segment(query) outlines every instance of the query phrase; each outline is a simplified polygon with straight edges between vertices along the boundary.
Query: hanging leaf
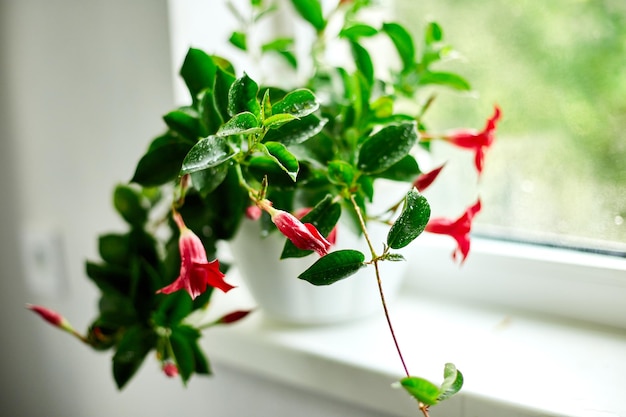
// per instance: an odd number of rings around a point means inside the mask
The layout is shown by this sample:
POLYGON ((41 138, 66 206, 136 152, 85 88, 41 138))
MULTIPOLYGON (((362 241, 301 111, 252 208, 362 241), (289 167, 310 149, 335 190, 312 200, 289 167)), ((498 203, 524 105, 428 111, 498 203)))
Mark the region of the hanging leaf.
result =
POLYGON ((362 73, 366 81, 370 89, 374 82, 374 66, 370 55, 367 50, 358 43, 352 40, 350 43, 352 53, 357 69, 362 73))
POLYGON ((210 136, 201 140, 192 148, 184 159, 180 173, 182 175, 213 167, 218 165, 233 157, 235 153, 230 146, 226 138, 217 136, 210 136))
POLYGON ((299 169, 299 164, 297 159, 283 144, 276 142, 265 142, 264 145, 267 150, 269 156, 273 158, 280 167, 288 174, 295 183, 299 169))
POLYGON ((157 338, 151 329, 138 325, 130 326, 125 332, 118 345, 116 352, 113 357, 113 375, 118 389, 122 389, 126 384, 134 375, 140 367, 149 351, 154 347, 157 338))
POLYGON ((360 269, 366 266, 364 262, 365 256, 360 251, 346 249, 332 252, 324 256, 317 261, 310 267, 297 277, 317 286, 329 285, 346 278, 354 274, 360 269))
POLYGON ((389 37, 395 46, 398 53, 403 64, 403 71, 410 69, 415 64, 415 46, 412 38, 409 32, 402 26, 396 23, 384 23, 382 29, 389 37))
POLYGON ((393 249, 399 249, 405 247, 424 231, 430 217, 430 207, 425 197, 420 194, 417 190, 413 189, 406 196, 402 213, 389 230, 387 238, 387 245, 393 249))
POLYGON ((376 173, 384 171, 405 157, 416 143, 418 138, 417 128, 415 122, 387 126, 365 140, 360 149, 358 159, 358 168, 365 173, 376 173))
POLYGON ((116 234, 112 234, 99 235, 98 246, 99 254, 104 261, 111 264, 121 266, 128 266, 129 261, 130 245, 128 235, 116 234))
POLYGON ((195 361, 194 346, 199 336, 199 332, 191 327, 180 325, 172 328, 172 332, 169 338, 176 363, 182 379, 186 383, 195 369, 195 361))
POLYGON ((439 387, 438 387, 429 381, 425 379, 417 377, 405 377, 400 382, 401 386, 413 397, 418 401, 426 405, 433 405, 437 404, 440 393, 439 387))
POLYGON ((444 369, 444 380, 441 386, 438 401, 443 401, 451 397, 461 390, 464 381, 462 373, 456 368, 454 364, 450 363, 446 363, 444 369))
POLYGON ((113 200, 114 206, 119 214, 123 217, 126 222, 135 227, 141 227, 147 221, 149 208, 149 202, 136 188, 128 185, 117 185, 114 191, 113 200))
POLYGON ((323 16, 322 11, 321 4, 319 0, 290 0, 302 18, 309 22, 317 31, 321 31, 326 27, 326 22, 323 16))

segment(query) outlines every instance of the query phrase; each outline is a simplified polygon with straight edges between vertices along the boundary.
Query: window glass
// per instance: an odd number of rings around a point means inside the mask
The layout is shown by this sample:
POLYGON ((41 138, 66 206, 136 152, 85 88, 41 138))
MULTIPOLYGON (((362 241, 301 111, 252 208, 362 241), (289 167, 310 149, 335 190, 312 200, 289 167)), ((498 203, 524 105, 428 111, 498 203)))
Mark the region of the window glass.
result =
POLYGON ((568 0, 503 2, 490 0, 395 0, 397 19, 419 34, 426 22, 434 20, 442 25, 446 42, 460 53, 460 58, 445 63, 445 69, 458 71, 468 79, 478 94, 440 93, 424 121, 431 131, 460 127, 481 129, 497 103, 504 110, 495 145, 488 154, 480 186, 484 210, 477 218, 476 232, 555 244, 607 250, 624 255, 626 245, 626 3, 622 0, 568 0))

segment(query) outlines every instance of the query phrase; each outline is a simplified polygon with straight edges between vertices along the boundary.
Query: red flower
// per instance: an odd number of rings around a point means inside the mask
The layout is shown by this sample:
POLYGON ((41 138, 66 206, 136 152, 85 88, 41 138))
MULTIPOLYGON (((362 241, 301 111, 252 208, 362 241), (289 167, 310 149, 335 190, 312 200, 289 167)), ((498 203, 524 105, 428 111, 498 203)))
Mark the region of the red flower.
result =
MULTIPOLYGON (((337 236, 337 227, 335 226, 330 232, 326 238, 333 246, 336 242, 337 236)), ((294 213, 297 218, 301 219, 313 209, 308 207, 306 208, 302 208, 298 210, 294 213)))
POLYGON ((437 168, 426 173, 420 174, 416 180, 414 181, 413 185, 418 191, 422 192, 432 184, 439 174, 443 168, 445 164, 437 168))
POLYGON ((484 165, 484 153, 487 148, 491 146, 495 138, 495 133, 496 125, 501 117, 501 111, 499 107, 495 106, 493 115, 487 122, 485 127, 480 133, 472 129, 465 129, 457 130, 444 137, 443 139, 447 140, 457 146, 475 151, 475 165, 478 173, 481 173, 484 165))
POLYGON ((304 250, 312 250, 323 256, 327 254, 331 244, 311 223, 303 223, 293 215, 285 211, 273 208, 270 200, 261 200, 256 203, 260 208, 266 211, 270 215, 271 219, 281 233, 286 237, 298 248, 304 250))
POLYGON ((236 310, 223 316, 216 321, 216 324, 231 324, 241 320, 247 316, 251 313, 251 310, 236 310))
POLYGON ((475 204, 467 209, 457 220, 453 220, 442 218, 431 219, 424 230, 431 233, 449 235, 455 239, 457 243, 457 247, 452 254, 454 261, 460 256, 460 263, 464 262, 469 253, 470 247, 470 239, 469 234, 471 230, 472 219, 481 210, 481 204, 479 199, 475 204))
POLYGON ((205 250, 198 236, 186 227, 180 214, 175 212, 173 216, 180 230, 179 247, 181 260, 180 275, 173 283, 157 291, 157 293, 163 293, 168 294, 183 289, 194 299, 206 290, 207 285, 214 287, 226 292, 234 287, 223 280, 225 276, 219 269, 219 262, 216 260, 208 262, 205 250))
POLYGON ((60 328, 64 330, 70 330, 71 327, 68 321, 61 315, 57 312, 42 306, 32 305, 28 304, 26 307, 30 310, 38 314, 42 318, 49 323, 54 326, 60 328))

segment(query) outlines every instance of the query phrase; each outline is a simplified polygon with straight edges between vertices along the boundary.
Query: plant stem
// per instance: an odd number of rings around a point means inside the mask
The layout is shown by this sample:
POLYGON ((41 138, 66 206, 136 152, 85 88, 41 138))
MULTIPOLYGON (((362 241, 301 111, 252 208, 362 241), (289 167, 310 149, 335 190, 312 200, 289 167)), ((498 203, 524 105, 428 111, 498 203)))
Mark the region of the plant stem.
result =
MULTIPOLYGON (((400 347, 393 327, 384 293, 378 264, 379 262, 379 258, 375 251, 366 227, 364 219, 359 206, 357 204, 353 194, 351 194, 350 199, 353 207, 356 213, 365 238, 371 253, 376 275, 376 277, 379 293, 388 327, 398 355, 405 373, 408 378, 410 375, 400 347)), ((421 406, 420 409, 424 412, 421 406)), ((427 416, 427 411, 425 415, 427 416)))

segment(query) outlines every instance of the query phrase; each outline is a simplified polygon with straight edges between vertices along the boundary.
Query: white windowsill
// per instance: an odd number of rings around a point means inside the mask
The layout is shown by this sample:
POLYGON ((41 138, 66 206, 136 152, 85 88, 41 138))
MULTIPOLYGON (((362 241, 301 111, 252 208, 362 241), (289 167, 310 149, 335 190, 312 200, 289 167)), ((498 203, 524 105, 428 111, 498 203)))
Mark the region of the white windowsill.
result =
MULTIPOLYGON (((465 375, 465 386, 459 395, 432 409, 432 417, 566 416, 605 417, 626 415, 623 391, 626 386, 626 330, 587 326, 578 322, 553 319, 549 317, 448 302, 440 299, 415 294, 409 291, 389 303, 397 334, 411 373, 440 383, 444 364, 452 361, 465 375)), ((235 325, 208 330, 205 340, 206 349, 212 359, 279 382, 336 398, 391 415, 420 415, 413 401, 401 390, 389 386, 404 375, 380 311, 380 316, 348 324, 314 327, 283 325, 266 320, 259 311, 235 325)), ((216 309, 225 311, 254 305, 245 289, 241 287, 224 297, 216 297, 216 309), (227 299, 230 307, 221 305, 227 299)))

